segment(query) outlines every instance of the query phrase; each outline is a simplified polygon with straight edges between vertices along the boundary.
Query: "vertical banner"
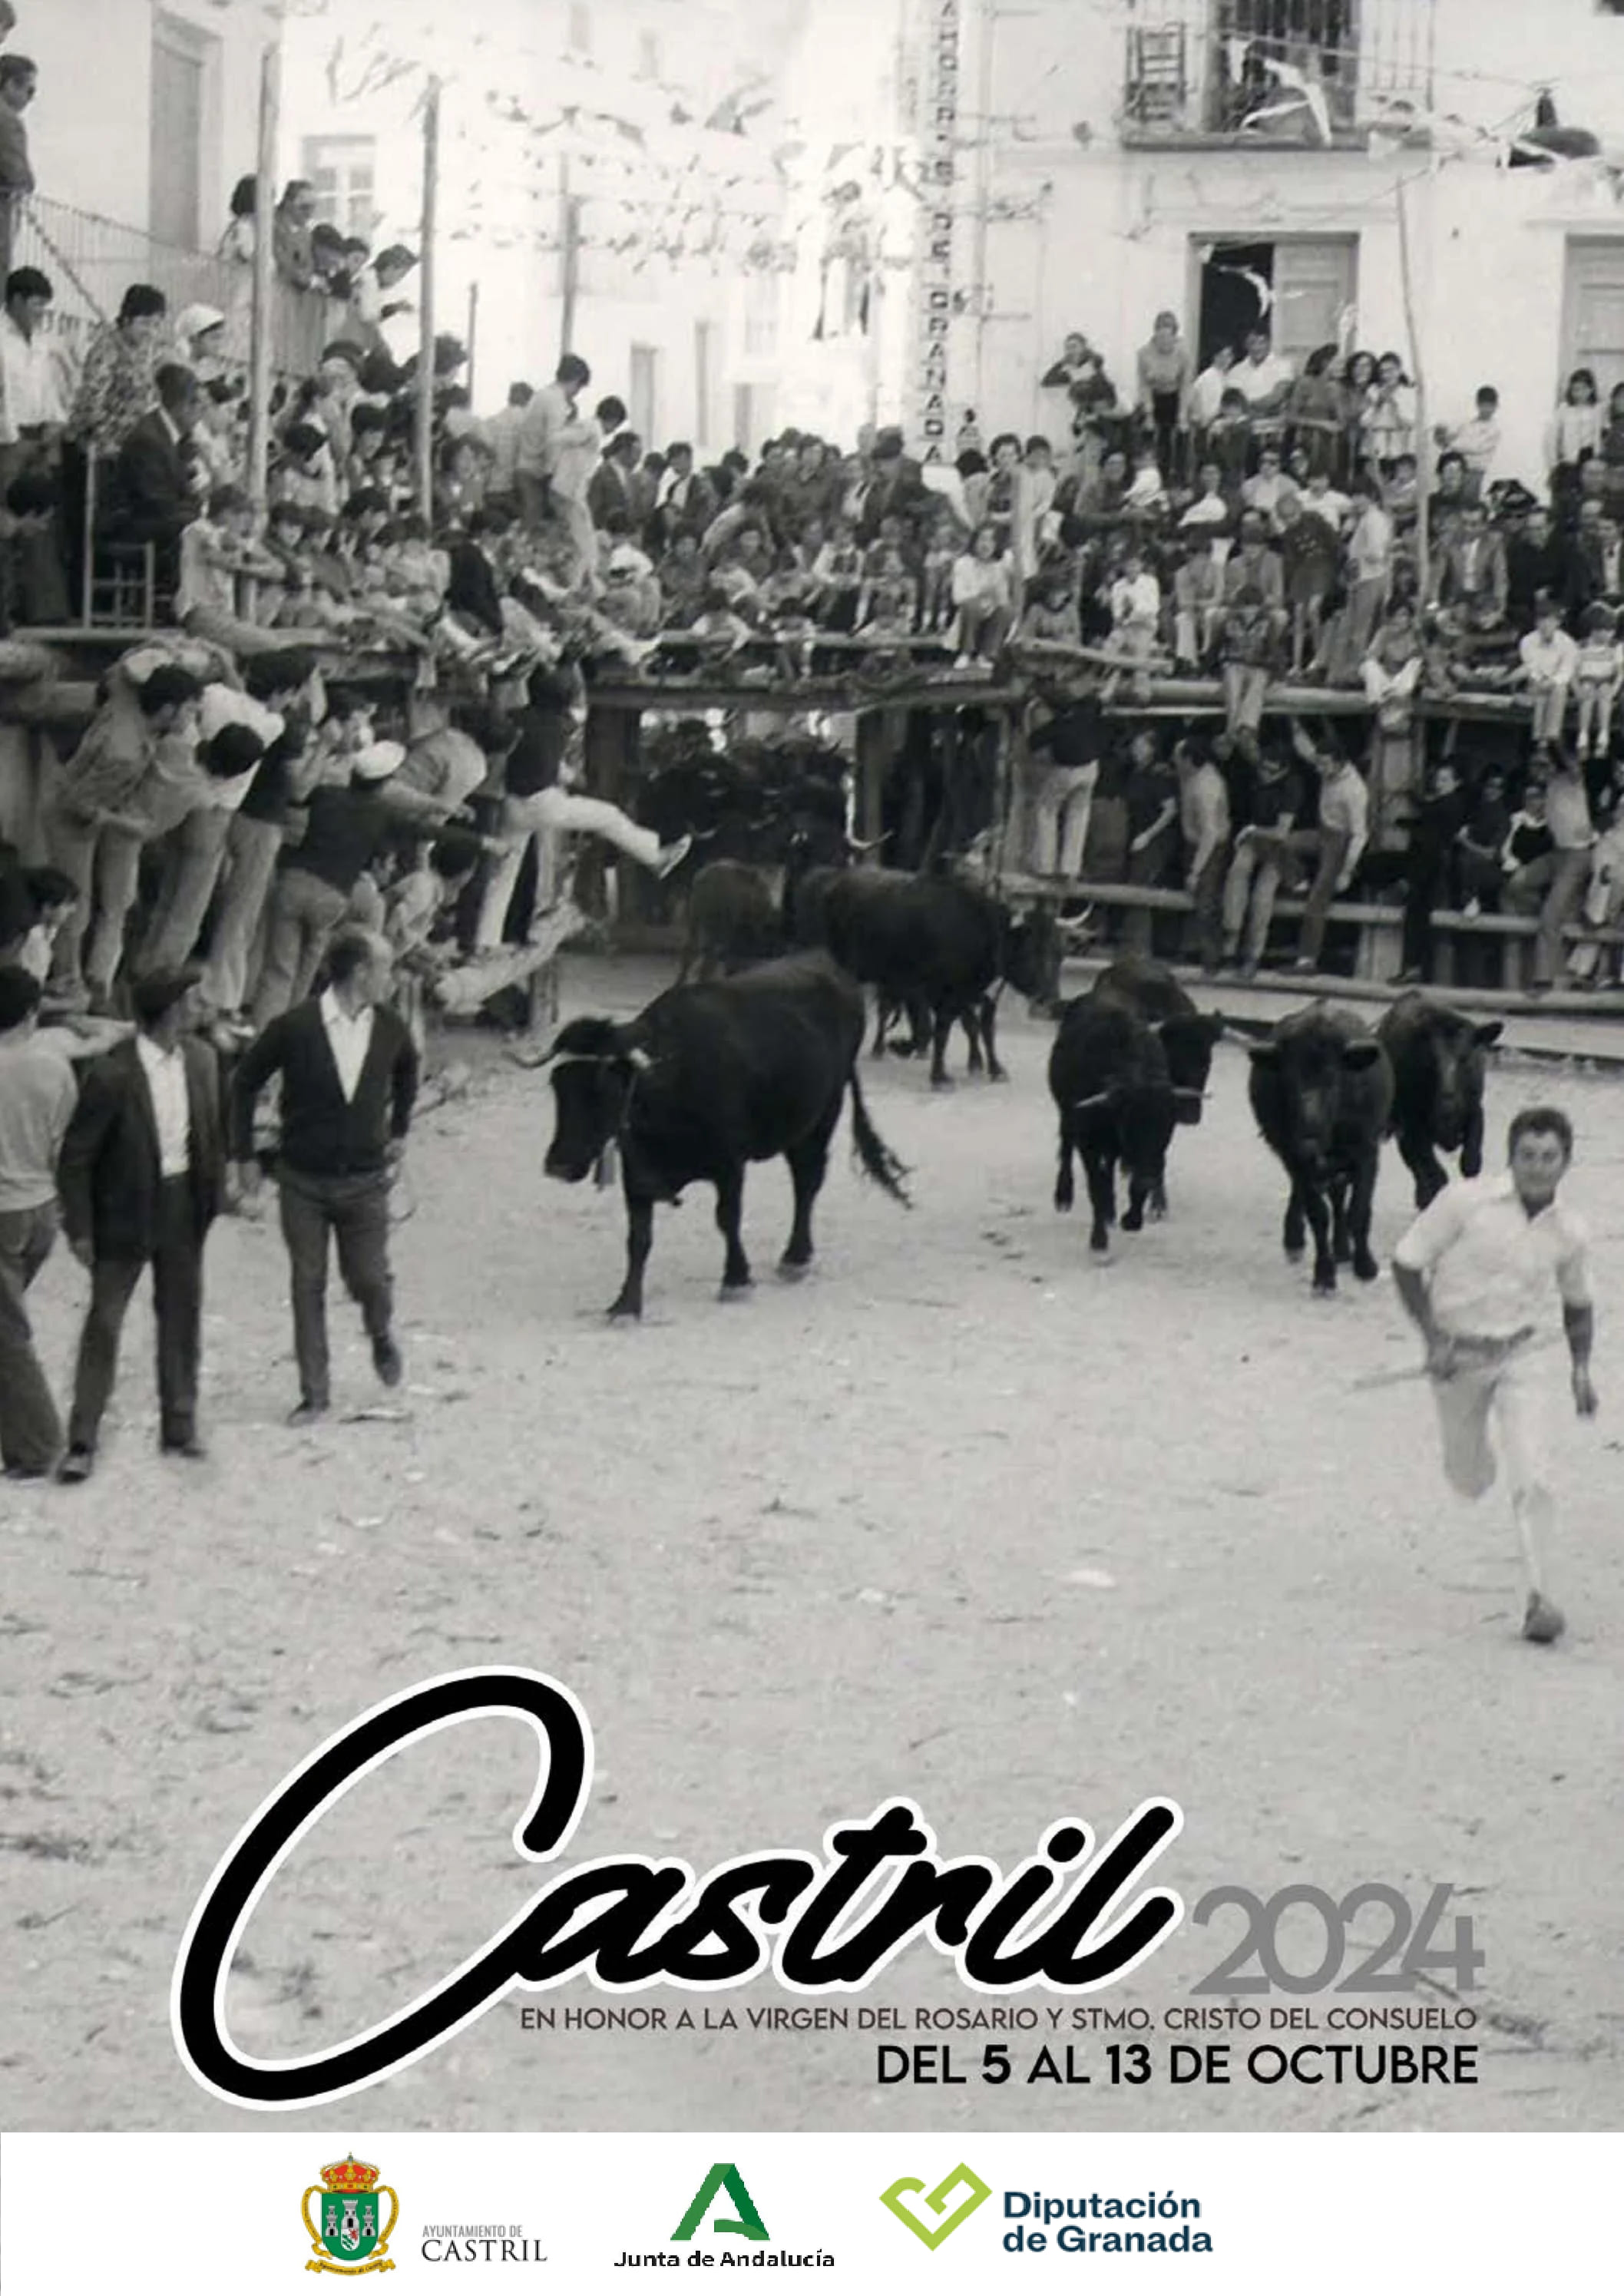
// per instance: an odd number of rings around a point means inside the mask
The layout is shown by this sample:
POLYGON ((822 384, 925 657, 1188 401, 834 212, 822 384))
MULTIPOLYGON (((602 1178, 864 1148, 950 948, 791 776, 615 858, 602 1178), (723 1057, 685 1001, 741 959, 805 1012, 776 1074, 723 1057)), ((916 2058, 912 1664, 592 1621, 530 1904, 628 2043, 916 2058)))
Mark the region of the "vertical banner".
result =
POLYGON ((949 341, 953 319, 955 216, 962 12, 960 0, 925 0, 925 54, 920 113, 920 137, 923 184, 916 280, 915 338, 910 348, 909 435, 919 440, 921 459, 927 464, 948 460, 949 341))

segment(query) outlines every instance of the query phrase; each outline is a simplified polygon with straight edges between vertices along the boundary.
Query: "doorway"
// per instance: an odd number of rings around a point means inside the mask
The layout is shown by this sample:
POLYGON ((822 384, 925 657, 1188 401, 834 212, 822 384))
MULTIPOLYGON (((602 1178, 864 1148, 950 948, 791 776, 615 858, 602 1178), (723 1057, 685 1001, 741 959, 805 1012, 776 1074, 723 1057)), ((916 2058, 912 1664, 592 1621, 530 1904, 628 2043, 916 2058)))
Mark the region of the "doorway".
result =
POLYGON ((1209 365, 1216 348, 1227 343, 1239 353, 1249 332, 1260 324, 1269 328, 1275 349, 1300 371, 1309 351, 1327 343, 1349 348, 1354 332, 1357 256, 1357 236, 1291 236, 1259 242, 1198 239, 1192 246, 1198 274, 1196 336, 1200 365, 1209 365))

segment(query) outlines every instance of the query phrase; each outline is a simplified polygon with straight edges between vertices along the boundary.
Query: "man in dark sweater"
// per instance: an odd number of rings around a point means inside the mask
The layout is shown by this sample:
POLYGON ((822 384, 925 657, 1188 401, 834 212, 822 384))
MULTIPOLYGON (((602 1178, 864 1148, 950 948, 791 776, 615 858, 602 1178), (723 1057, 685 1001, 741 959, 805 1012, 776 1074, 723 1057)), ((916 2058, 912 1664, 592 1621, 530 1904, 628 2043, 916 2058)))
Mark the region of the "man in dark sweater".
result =
POLYGON ((327 951, 331 987, 273 1020, 242 1057, 233 1086, 230 1140, 242 1193, 252 1197, 262 1177, 253 1150, 255 1109, 260 1094, 274 1075, 281 1078, 282 1133, 278 1160, 281 1220, 291 1264, 291 1301, 301 1398, 289 1423, 305 1425, 324 1415, 331 1400, 325 1305, 329 1236, 335 1238, 340 1276, 362 1312, 379 1377, 391 1388, 404 1376, 401 1354, 392 1334, 393 1290, 388 1256, 390 1190, 402 1158, 418 1083, 419 1062, 406 1026, 386 1003, 393 964, 389 946, 379 935, 349 927, 335 933, 327 951))

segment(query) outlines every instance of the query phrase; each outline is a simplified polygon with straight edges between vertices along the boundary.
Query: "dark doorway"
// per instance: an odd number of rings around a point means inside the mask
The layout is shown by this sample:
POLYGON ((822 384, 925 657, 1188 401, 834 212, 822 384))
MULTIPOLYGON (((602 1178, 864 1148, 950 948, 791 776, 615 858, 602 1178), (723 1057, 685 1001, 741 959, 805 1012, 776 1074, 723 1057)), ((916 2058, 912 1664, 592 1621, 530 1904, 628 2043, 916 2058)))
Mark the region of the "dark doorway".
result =
POLYGON ((1247 335, 1259 324, 1268 324, 1254 280, 1262 280, 1272 294, 1275 249, 1274 242, 1214 242, 1202 250, 1198 333, 1199 365, 1203 368, 1210 365, 1217 348, 1227 344, 1240 358, 1247 335))

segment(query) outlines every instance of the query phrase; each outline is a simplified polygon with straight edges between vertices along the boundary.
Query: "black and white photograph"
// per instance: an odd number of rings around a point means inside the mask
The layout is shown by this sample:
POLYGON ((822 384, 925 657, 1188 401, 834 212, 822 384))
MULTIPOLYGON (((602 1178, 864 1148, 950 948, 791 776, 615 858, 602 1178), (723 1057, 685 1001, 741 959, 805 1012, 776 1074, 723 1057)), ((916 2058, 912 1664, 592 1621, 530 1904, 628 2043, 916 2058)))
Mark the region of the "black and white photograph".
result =
MULTIPOLYGON (((1575 2138, 1624 2124, 1620 2002, 1624 1180, 1624 7, 1584 0, 0 0, 0 2116, 8 2136, 307 2136, 309 2269, 380 2269, 390 2133, 937 2135, 867 2263, 947 2239, 979 2139, 1468 2137, 1575 2138)), ((722 2234, 768 2243, 783 2214, 736 2147, 715 2172, 722 2234)), ((1042 2195, 1008 2190, 956 2244, 996 2273, 1042 2195)), ((606 2218, 604 2270, 667 2239, 606 2218)), ((402 2226, 455 2214, 415 2181, 402 2226)))

